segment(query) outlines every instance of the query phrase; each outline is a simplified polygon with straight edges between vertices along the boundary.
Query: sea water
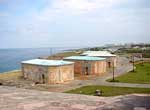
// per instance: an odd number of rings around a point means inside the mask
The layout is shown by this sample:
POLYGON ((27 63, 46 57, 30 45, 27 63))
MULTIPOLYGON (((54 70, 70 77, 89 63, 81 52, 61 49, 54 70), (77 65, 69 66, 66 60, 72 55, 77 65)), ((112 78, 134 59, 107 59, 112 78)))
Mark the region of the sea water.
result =
POLYGON ((26 48, 24 49, 0 49, 0 73, 6 72, 9 71, 21 69, 21 61, 28 60, 36 58, 41 57, 49 56, 56 53, 62 52, 66 49, 62 48, 26 48))

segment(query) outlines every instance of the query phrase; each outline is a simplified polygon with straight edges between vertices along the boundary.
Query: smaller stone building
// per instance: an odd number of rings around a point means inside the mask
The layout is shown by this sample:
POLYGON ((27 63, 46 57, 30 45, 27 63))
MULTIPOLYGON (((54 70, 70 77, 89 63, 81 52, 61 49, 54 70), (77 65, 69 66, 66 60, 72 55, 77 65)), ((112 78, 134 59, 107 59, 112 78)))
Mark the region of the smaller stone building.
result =
POLYGON ((108 52, 109 51, 86 51, 82 53, 81 56, 90 56, 95 57, 106 58, 107 66, 109 68, 118 66, 117 65, 117 56, 108 52))
POLYGON ((24 78, 31 80, 35 82, 42 83, 50 83, 48 84, 60 83, 71 80, 74 80, 74 64, 75 63, 66 61, 58 60, 52 60, 36 59, 32 59, 34 60, 23 61, 22 64, 22 71, 24 78))
POLYGON ((72 57, 67 57, 63 59, 65 60, 75 62, 74 66, 74 70, 76 74, 87 75, 101 75, 106 72, 106 63, 105 58, 94 57, 84 56, 70 56, 72 57))

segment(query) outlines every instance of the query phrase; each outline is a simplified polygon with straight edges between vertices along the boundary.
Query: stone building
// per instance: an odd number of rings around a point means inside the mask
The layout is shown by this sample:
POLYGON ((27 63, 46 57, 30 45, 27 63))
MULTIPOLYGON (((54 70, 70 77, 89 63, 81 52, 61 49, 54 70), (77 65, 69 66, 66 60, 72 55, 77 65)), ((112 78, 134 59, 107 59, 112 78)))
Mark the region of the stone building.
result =
POLYGON ((71 61, 75 63, 74 66, 74 71, 76 74, 87 75, 101 75, 106 72, 106 63, 105 58, 94 57, 84 56, 70 56, 72 57, 68 57, 64 58, 64 60, 69 61, 71 61))
POLYGON ((118 66, 117 65, 117 56, 108 52, 109 51, 86 51, 82 53, 81 56, 90 56, 95 57, 106 58, 107 66, 109 68, 118 66))
POLYGON ((60 83, 71 80, 74 80, 74 64, 75 63, 66 61, 58 60, 52 60, 36 59, 32 59, 34 60, 23 61, 22 64, 22 71, 24 78, 31 80, 38 83, 50 83, 48 84, 60 83))

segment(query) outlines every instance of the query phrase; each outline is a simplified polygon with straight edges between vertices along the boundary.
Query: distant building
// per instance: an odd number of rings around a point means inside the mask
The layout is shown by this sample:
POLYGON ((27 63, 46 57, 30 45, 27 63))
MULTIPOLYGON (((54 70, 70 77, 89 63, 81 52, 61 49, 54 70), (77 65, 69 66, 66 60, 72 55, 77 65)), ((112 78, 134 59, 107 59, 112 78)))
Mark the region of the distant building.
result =
POLYGON ((115 68, 117 64, 117 59, 116 55, 112 54, 107 51, 85 51, 85 52, 80 55, 82 56, 86 56, 99 57, 106 58, 107 66, 108 68, 109 66, 109 68, 114 66, 115 68))
POLYGON ((75 73, 83 75, 101 75, 106 72, 106 63, 105 58, 94 57, 84 56, 70 56, 72 57, 68 57, 64 58, 64 60, 71 61, 75 63, 74 65, 74 69, 75 73))
POLYGON ((48 84, 60 83, 71 80, 74 80, 74 64, 75 63, 66 61, 58 60, 52 60, 36 59, 32 59, 34 60, 23 61, 22 64, 22 71, 24 78, 31 80, 35 82, 42 83, 50 83, 48 84))

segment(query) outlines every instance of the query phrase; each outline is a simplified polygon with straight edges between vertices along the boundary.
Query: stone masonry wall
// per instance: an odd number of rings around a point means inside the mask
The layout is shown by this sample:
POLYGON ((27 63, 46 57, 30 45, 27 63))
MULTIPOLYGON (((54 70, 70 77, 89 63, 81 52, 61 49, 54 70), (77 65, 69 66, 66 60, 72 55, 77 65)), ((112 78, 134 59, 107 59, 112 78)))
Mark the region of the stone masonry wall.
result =
POLYGON ((71 80, 75 79, 74 78, 74 66, 73 64, 69 65, 57 66, 51 67, 45 66, 41 66, 26 64, 22 64, 22 71, 24 78, 31 80, 35 82, 43 83, 47 83, 51 84, 60 83, 71 80))
POLYGON ((91 67, 87 69, 89 69, 89 74, 91 75, 95 75, 93 74, 97 75, 101 75, 101 74, 106 72, 106 61, 83 61, 73 60, 71 61, 75 62, 74 67, 75 74, 79 74, 83 75, 87 73, 84 73, 87 71, 85 69, 86 65, 91 65, 88 67, 91 67))
POLYGON ((74 65, 72 64, 68 65, 66 65, 54 67, 49 67, 48 70, 48 80, 49 78, 48 83, 54 84, 55 83, 62 83, 66 81, 73 80, 74 80, 74 65))
POLYGON ((114 67, 118 66, 117 65, 117 57, 108 57, 110 58, 106 58, 107 63, 107 67, 110 67, 108 66, 113 67, 113 63, 114 63, 114 67), (110 66, 109 64, 110 61, 110 66))
POLYGON ((22 71, 24 78, 31 80, 35 82, 44 83, 45 82, 46 84, 47 80, 47 67, 45 66, 32 65, 28 64, 22 64, 22 71), (43 75, 45 77, 43 81, 43 75))

